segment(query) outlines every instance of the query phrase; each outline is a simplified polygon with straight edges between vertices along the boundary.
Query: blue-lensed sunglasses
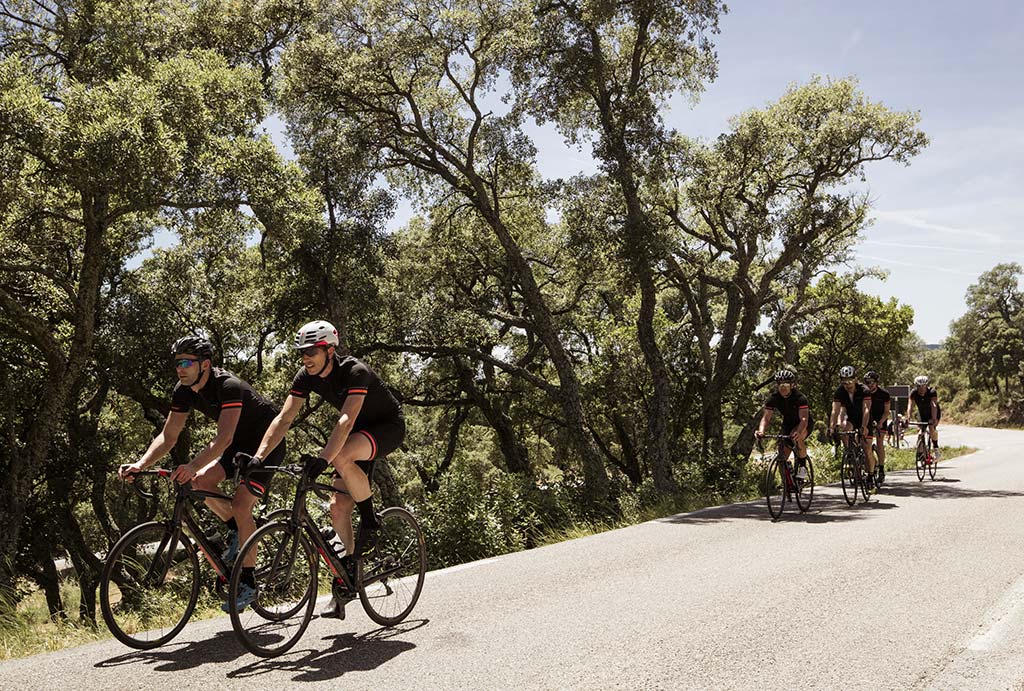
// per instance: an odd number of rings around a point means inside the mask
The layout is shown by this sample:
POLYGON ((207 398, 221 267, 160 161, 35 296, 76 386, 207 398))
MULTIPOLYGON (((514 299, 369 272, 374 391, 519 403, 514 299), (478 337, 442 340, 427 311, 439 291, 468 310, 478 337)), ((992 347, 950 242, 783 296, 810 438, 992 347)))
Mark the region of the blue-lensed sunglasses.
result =
POLYGON ((186 369, 190 367, 199 361, 197 360, 186 358, 180 359, 175 359, 175 368, 181 368, 186 369))

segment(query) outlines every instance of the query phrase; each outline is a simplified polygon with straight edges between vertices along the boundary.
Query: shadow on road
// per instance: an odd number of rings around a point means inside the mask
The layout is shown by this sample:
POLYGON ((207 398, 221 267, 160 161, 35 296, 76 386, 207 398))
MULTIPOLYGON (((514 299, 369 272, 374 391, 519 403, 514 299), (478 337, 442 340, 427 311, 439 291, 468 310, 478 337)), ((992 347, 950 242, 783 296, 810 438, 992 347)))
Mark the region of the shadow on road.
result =
POLYGON ((212 639, 188 642, 171 642, 159 649, 147 651, 132 651, 97 663, 93 666, 100 668, 111 668, 134 664, 150 665, 153 670, 163 672, 173 672, 193 669, 206 664, 218 664, 233 661, 247 653, 238 642, 232 631, 219 631, 212 639))
POLYGON ((320 650, 310 649, 289 653, 279 658, 260 660, 227 673, 227 677, 235 679, 256 677, 269 673, 299 673, 291 681, 312 682, 331 680, 353 671, 370 671, 389 661, 402 653, 414 649, 415 645, 407 641, 393 639, 426 625, 429 619, 407 621, 395 627, 378 629, 364 634, 346 633, 323 637, 321 641, 330 641, 330 647, 320 650))
MULTIPOLYGON (((785 511, 778 522, 828 523, 853 521, 863 519, 880 510, 898 508, 898 504, 893 503, 886 498, 905 497, 917 497, 929 499, 1000 498, 1024 497, 1024 492, 1008 490, 988 489, 971 489, 956 486, 961 480, 939 476, 934 481, 927 479, 922 482, 892 481, 892 476, 880 493, 872 496, 871 500, 865 504, 860 498, 854 506, 848 506, 836 486, 817 488, 810 512, 800 514, 795 503, 787 503, 785 511)), ((704 509, 693 513, 676 515, 663 518, 658 522, 681 524, 699 524, 738 520, 771 521, 765 501, 761 500, 704 509)))

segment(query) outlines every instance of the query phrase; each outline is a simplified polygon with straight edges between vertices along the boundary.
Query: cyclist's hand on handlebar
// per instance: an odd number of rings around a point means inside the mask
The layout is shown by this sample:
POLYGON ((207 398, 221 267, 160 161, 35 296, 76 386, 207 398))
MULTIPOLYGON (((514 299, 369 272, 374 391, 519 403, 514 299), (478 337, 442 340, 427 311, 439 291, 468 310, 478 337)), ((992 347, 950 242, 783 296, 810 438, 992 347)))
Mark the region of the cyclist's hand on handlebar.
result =
POLYGON ((122 464, 118 470, 118 477, 122 480, 129 483, 134 482, 136 473, 141 472, 143 468, 141 461, 131 464, 122 464))
POLYGON ((755 438, 760 439, 764 436, 764 431, 760 429, 755 429, 754 434, 755 438))
POLYGON ((189 462, 178 466, 173 470, 170 476, 170 479, 179 483, 180 484, 184 484, 192 480, 195 476, 195 472, 189 462))

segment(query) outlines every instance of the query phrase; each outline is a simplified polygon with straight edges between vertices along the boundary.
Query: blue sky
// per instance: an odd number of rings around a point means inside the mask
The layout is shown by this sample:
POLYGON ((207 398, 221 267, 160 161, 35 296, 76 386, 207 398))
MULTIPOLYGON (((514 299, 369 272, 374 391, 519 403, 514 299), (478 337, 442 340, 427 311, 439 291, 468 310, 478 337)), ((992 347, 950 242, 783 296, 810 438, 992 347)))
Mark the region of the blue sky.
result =
MULTIPOLYGON (((894 295, 915 309, 915 331, 928 343, 938 343, 947 336, 949 323, 964 313, 964 293, 980 274, 1001 261, 1024 261, 1024 199, 1020 193, 1024 165, 1024 3, 997 0, 969 3, 946 0, 914 1, 769 0, 731 4, 716 40, 720 64, 718 78, 710 84, 695 107, 679 98, 669 113, 670 124, 688 135, 712 138, 728 128, 729 117, 777 99, 792 82, 802 83, 817 75, 835 77, 856 76, 868 97, 897 110, 917 110, 932 144, 908 166, 878 163, 866 170, 875 219, 858 249, 857 263, 889 270, 887 281, 865 280, 861 289, 886 297, 894 295)), ((595 169, 589 150, 567 149, 553 129, 530 127, 539 151, 538 166, 545 177, 565 177, 595 169)), ((408 220, 412 209, 403 203, 391 225, 396 227, 408 220)))

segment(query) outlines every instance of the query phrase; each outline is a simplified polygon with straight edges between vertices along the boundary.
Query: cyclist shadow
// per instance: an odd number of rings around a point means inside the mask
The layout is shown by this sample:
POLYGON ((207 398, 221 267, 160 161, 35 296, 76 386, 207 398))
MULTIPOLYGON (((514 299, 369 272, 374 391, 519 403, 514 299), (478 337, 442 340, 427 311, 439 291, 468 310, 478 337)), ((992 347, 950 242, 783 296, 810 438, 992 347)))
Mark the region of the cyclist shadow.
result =
POLYGON ((323 650, 307 649, 301 657, 295 658, 292 652, 279 658, 260 660, 230 672, 226 676, 233 679, 244 679, 272 672, 298 672, 291 681, 310 682, 325 681, 334 679, 348 672, 373 670, 399 655, 416 647, 412 642, 392 639, 429 624, 429 619, 407 620, 398 626, 377 629, 363 634, 345 633, 322 637, 323 641, 331 641, 331 646, 323 650))
POLYGON ((98 662, 93 666, 99 668, 111 668, 140 663, 152 666, 153 670, 163 672, 173 672, 193 669, 205 664, 216 664, 230 662, 243 656, 246 652, 236 639, 232 631, 219 631, 213 638, 188 642, 171 642, 157 650, 143 651, 134 651, 98 662))

